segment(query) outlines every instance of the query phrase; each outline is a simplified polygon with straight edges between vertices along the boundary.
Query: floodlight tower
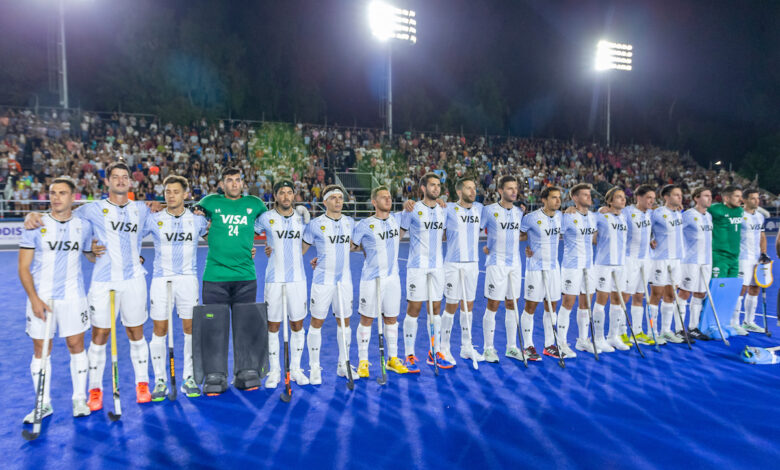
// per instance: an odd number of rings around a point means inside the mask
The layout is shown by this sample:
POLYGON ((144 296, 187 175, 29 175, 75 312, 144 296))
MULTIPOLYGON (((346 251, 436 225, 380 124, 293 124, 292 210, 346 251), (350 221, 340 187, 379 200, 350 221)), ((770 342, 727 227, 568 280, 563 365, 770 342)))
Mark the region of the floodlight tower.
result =
POLYGON ((59 0, 59 22, 57 46, 59 62, 58 72, 59 104, 64 108, 69 108, 68 89, 67 64, 65 30, 65 0, 59 0))
MULTIPOLYGON (((597 45, 595 63, 595 69, 599 72, 606 72, 611 70, 632 71, 633 46, 630 44, 616 43, 605 40, 600 40, 597 45)), ((607 146, 609 146, 611 141, 611 84, 608 76, 607 78, 607 105, 606 136, 607 146)))
POLYGON ((393 134, 392 121, 392 67, 391 40, 401 41, 415 44, 417 40, 416 33, 416 15, 415 11, 395 7, 380 1, 372 1, 369 5, 368 9, 369 23, 373 36, 382 42, 387 42, 387 98, 386 117, 388 135, 391 139, 393 134))

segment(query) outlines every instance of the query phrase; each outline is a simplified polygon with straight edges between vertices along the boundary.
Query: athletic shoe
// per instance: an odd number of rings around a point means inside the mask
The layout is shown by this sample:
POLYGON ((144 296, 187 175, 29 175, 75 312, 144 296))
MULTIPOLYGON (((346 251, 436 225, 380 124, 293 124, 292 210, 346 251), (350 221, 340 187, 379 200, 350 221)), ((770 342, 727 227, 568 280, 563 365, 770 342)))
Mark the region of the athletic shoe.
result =
POLYGON ((162 379, 157 381, 153 390, 151 394, 151 401, 157 402, 165 400, 168 390, 165 380, 162 379))
POLYGON ((596 339, 596 347, 600 354, 601 353, 610 353, 615 351, 615 348, 605 339, 596 339))
POLYGON ((626 334, 622 334, 621 336, 620 334, 620 339, 625 345, 629 347, 629 348, 634 346, 633 342, 631 337, 630 337, 626 334))
POLYGON ((536 351, 534 346, 530 346, 525 349, 525 354, 527 358, 527 360, 534 361, 541 361, 542 357, 536 351))
MULTIPOLYGON (((337 376, 347 378, 348 374, 347 371, 346 362, 338 363, 337 372, 337 376)), ((353 381, 359 379, 356 369, 350 363, 351 374, 353 381)))
POLYGON ((196 398, 201 396, 201 392, 198 386, 192 377, 187 377, 184 382, 180 387, 180 391, 184 394, 189 398, 196 398))
MULTIPOLYGON (((53 409, 50 403, 44 403, 42 409, 41 420, 53 414, 53 409)), ((23 422, 25 424, 33 424, 35 417, 35 408, 31 412, 24 417, 23 422)))
POLYGON ((149 403, 152 398, 149 390, 149 386, 148 382, 139 382, 136 386, 136 391, 137 403, 149 403))
POLYGON ((643 332, 639 332, 641 333, 635 335, 636 338, 638 343, 645 345, 654 345, 655 343, 653 339, 649 336, 643 332))
POLYGON ((607 339, 606 342, 611 346, 617 350, 625 351, 630 349, 630 347, 625 344, 620 337, 614 336, 607 339))
POLYGON ((88 416, 91 413, 89 407, 88 407, 85 399, 80 398, 78 399, 73 399, 72 404, 73 402, 73 416, 75 418, 88 416))
POLYGON ((733 329, 737 335, 744 336, 748 335, 748 331, 743 328, 742 326, 735 324, 730 324, 729 327, 733 329))
POLYGON ((419 365, 418 367, 417 362, 420 360, 416 356, 412 355, 408 355, 403 365, 408 369, 408 373, 420 373, 419 365))
POLYGON ((711 339, 709 336, 701 332, 698 328, 694 328, 694 329, 689 330, 689 336, 694 339, 697 340, 706 341, 710 341, 711 339))
POLYGON ((765 332, 764 328, 763 328, 759 326, 754 322, 744 322, 741 327, 749 332, 757 332, 761 333, 765 332))
POLYGON ((588 339, 584 339, 578 338, 575 344, 575 349, 593 354, 594 354, 593 343, 588 339))
POLYGON ((364 378, 368 378, 369 376, 369 362, 366 360, 361 360, 360 359, 359 364, 357 371, 359 377, 364 378))
POLYGON ((676 334, 671 332, 663 333, 663 334, 660 336, 666 340, 666 342, 679 344, 684 342, 685 340, 681 337, 676 334))
POLYGON ((103 396, 102 389, 96 388, 89 390, 89 398, 87 404, 91 411, 97 411, 102 409, 103 405, 103 396))
POLYGON ((554 345, 550 345, 550 346, 545 347, 543 351, 543 354, 557 359, 561 357, 560 356, 558 348, 554 345))
MULTIPOLYGON (((444 369, 449 369, 454 368, 455 364, 448 362, 444 356, 441 352, 436 352, 436 362, 439 368, 444 369)), ((427 361, 426 360, 427 364, 433 366, 434 364, 433 356, 431 355, 429 350, 427 361)))
POLYGON ((302 369, 295 370, 290 370, 290 380, 297 383, 299 386, 308 385, 310 382, 308 377, 307 377, 302 369))
POLYGON ((682 330, 676 332, 676 335, 683 339, 685 341, 687 336, 688 342, 689 340, 691 344, 695 343, 695 339, 693 338, 688 334, 686 334, 686 332, 682 330))
POLYGON ((323 369, 318 365, 312 365, 311 368, 309 378, 309 383, 313 385, 321 385, 322 381, 321 370, 323 369))
POLYGON ((470 349, 460 349, 460 358, 467 360, 471 360, 473 355, 477 362, 484 362, 485 358, 482 354, 478 353, 472 346, 470 349))
POLYGON ((386 364, 386 370, 390 370, 399 374, 405 374, 410 372, 404 364, 400 360, 398 357, 391 357, 386 364))
POLYGON ((560 351, 565 359, 576 358, 577 354, 572 350, 568 344, 569 343, 564 343, 560 345, 560 351))
POLYGON ((264 388, 269 389, 275 389, 279 384, 281 380, 281 371, 279 370, 272 369, 269 373, 264 384, 264 388))
POLYGON ((496 348, 486 348, 484 352, 484 360, 489 363, 497 363, 499 362, 499 358, 495 349, 496 348))
POLYGON ((446 349, 448 350, 443 350, 441 353, 444 357, 446 361, 454 365, 456 364, 456 360, 452 354, 450 349, 446 349))
POLYGON ((665 345, 667 344, 667 340, 661 335, 656 335, 656 341, 658 345, 665 345))
POLYGON ((523 355, 521 351, 518 347, 512 347, 508 348, 504 356, 521 361, 523 361, 523 355))

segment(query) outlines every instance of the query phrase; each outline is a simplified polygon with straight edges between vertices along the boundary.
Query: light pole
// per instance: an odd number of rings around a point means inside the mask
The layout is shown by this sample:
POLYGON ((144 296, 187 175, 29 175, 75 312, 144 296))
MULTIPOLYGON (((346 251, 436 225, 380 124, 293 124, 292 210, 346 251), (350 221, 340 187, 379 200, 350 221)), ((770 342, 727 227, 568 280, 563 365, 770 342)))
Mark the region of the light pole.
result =
POLYGON ((64 108, 69 108, 68 91, 67 64, 65 30, 65 0, 59 0, 59 19, 58 42, 59 69, 58 73, 59 77, 59 85, 60 105, 64 108))
POLYGON ((417 42, 415 11, 395 7, 380 1, 374 1, 369 4, 368 11, 369 23, 373 36, 383 42, 387 42, 387 98, 386 117, 388 135, 391 139, 393 134, 392 123, 392 49, 390 40, 404 41, 413 44, 417 42))
MULTIPOLYGON (((603 72, 613 70, 632 71, 633 46, 629 44, 616 43, 605 40, 600 40, 597 45, 595 64, 596 71, 603 72)), ((607 106, 606 129, 606 139, 608 148, 611 142, 611 81, 607 76, 607 106)))

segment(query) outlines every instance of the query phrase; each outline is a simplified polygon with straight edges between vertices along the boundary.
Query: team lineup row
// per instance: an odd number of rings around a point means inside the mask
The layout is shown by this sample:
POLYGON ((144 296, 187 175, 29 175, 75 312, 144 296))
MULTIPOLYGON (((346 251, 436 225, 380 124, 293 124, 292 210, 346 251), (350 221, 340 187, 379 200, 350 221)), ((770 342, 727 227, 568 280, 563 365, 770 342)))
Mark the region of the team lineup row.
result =
POLYGON ((437 174, 425 174, 420 183, 421 201, 407 203, 404 212, 391 213, 392 199, 388 188, 375 188, 370 197, 376 213, 358 222, 341 213, 344 192, 334 185, 322 192, 327 213, 311 220, 305 208, 294 206, 294 183, 282 180, 274 185, 275 207, 270 211, 254 196, 242 196, 243 182, 239 169, 226 169, 220 182, 224 193, 205 196, 192 212, 183 205, 188 196, 188 181, 174 175, 165 179, 165 210, 128 200, 130 170, 120 161, 105 169, 110 198, 72 209, 74 184, 67 178, 56 178, 49 188, 51 212, 27 216, 19 257, 19 276, 28 295, 27 332, 35 344, 31 372, 40 402, 24 422, 38 421, 52 412, 50 396, 48 344, 58 328, 71 353, 74 417, 101 409, 106 346, 114 314, 118 313, 129 337, 138 403, 164 400, 169 391, 166 350, 170 313, 175 306, 183 325, 183 393, 194 398, 202 393, 193 375, 192 310, 198 304, 232 304, 256 301, 257 287, 253 248, 254 233, 266 232, 264 300, 267 304, 269 371, 264 387, 276 388, 281 380, 279 329, 290 320, 289 353, 286 377, 300 385, 321 383, 321 329, 330 310, 337 316, 338 377, 369 377, 368 349, 373 321, 378 320, 382 356, 381 369, 403 374, 420 372, 415 346, 419 313, 426 303, 430 344, 426 362, 437 371, 457 364, 449 346, 455 313, 460 309, 461 357, 474 363, 499 361, 494 339, 497 312, 504 301, 507 357, 527 362, 542 360, 533 342, 534 311, 543 303, 544 354, 563 362, 577 356, 568 343, 569 315, 577 302, 578 335, 574 349, 594 354, 630 349, 634 345, 690 342, 707 337, 697 329, 709 276, 742 277, 745 317, 740 321, 742 295, 738 300, 731 323, 735 332, 764 331, 754 323, 758 290, 752 275, 755 266, 767 259, 763 217, 757 210, 758 192, 740 190, 731 187, 722 192, 724 203, 712 205, 712 192, 702 187, 693 192, 694 207, 682 212, 682 189, 671 184, 658 191, 663 204, 656 206, 656 190, 645 185, 635 189, 636 201, 628 206, 624 191, 616 186, 605 195, 606 206, 592 213, 591 186, 579 183, 568 191, 574 205, 561 213, 561 189, 547 186, 541 193, 542 208, 525 215, 515 204, 520 182, 510 175, 498 180, 499 202, 484 206, 476 201, 476 184, 467 177, 457 182, 458 202, 445 203, 439 199, 441 183, 437 174), (363 251, 365 258, 359 280, 358 368, 354 371, 349 364, 353 286, 349 260, 350 251, 363 251), (484 295, 488 304, 482 316, 483 352, 477 352, 470 332, 479 272, 479 239, 486 231, 484 295), (406 270, 407 313, 403 321, 404 355, 398 356, 398 323, 402 294, 398 264, 399 242, 407 232, 410 244, 406 270), (148 234, 154 239, 155 259, 147 313, 147 285, 140 257, 141 241, 148 234), (206 237, 209 247, 200 298, 196 252, 199 238, 206 237), (89 293, 85 295, 80 256, 82 251, 94 265, 89 293), (303 256, 311 246, 316 250, 309 296, 303 256), (153 321, 153 337, 148 346, 142 330, 149 315, 153 321), (300 360, 307 344, 310 373, 305 375, 300 360), (92 338, 88 353, 84 347, 84 334, 92 325, 92 338), (150 391, 148 367, 150 352, 155 381, 150 391), (606 334, 606 303, 610 302, 609 330, 606 334), (310 311, 311 317, 307 333, 302 322, 310 311), (690 313, 687 331, 683 323, 687 309, 690 313), (528 241, 525 253, 520 252, 520 241, 528 241), (560 238, 563 242, 562 262, 558 254, 560 238), (521 315, 517 303, 521 297, 525 301, 521 315))

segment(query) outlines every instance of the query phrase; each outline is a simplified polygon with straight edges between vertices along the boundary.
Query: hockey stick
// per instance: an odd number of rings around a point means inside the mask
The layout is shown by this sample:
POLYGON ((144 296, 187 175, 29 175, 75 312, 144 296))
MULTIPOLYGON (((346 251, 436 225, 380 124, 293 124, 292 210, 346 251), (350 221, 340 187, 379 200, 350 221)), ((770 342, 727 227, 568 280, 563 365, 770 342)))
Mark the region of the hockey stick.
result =
POLYGON ((34 419, 32 433, 26 429, 22 430, 22 435, 25 440, 31 441, 40 436, 42 424, 43 405, 46 376, 46 366, 49 356, 49 348, 51 328, 54 313, 53 308, 53 301, 50 299, 47 305, 52 311, 47 315, 45 308, 43 312, 45 319, 44 337, 41 356, 41 363, 38 374, 38 381, 36 389, 36 398, 34 412, 34 419))
POLYGON ((591 295, 589 290, 588 279, 588 275, 587 268, 583 268, 583 280, 585 288, 586 301, 587 301, 586 309, 588 313, 589 318, 591 342, 593 347, 594 357, 598 362, 599 359, 598 352, 595 341, 595 328, 591 306, 591 295))
MULTIPOLYGON (((549 310, 552 324, 552 315, 555 314, 550 297, 549 284, 548 286, 546 275, 546 271, 542 269, 542 280, 545 293, 545 303, 549 310)), ((552 327, 553 337, 556 348, 558 352, 558 363, 561 368, 565 368, 565 363, 563 358, 563 354, 560 349, 557 334, 557 315, 556 317, 556 323, 551 325, 552 327)))
POLYGON ((771 337, 772 335, 768 328, 768 324, 766 310, 767 310, 766 305, 766 290, 763 286, 761 289, 762 294, 762 298, 763 304, 762 303, 763 316, 765 327, 765 333, 767 337, 771 337))
POLYGON ((169 280, 166 282, 167 296, 168 332, 168 350, 170 374, 170 387, 168 395, 168 400, 175 401, 177 397, 176 379, 175 372, 174 352, 173 329, 173 305, 172 282, 173 281, 169 280))
POLYGON ((118 421, 121 417, 121 403, 119 389, 118 362, 118 350, 116 340, 116 290, 109 290, 110 314, 110 335, 111 349, 112 371, 112 379, 114 411, 107 412, 109 419, 113 422, 118 421))
POLYGON ((383 329, 382 300, 381 297, 381 276, 377 275, 376 282, 377 313, 379 346, 381 369, 381 376, 377 378, 377 383, 384 386, 387 382, 387 378, 385 358, 385 351, 383 329))
POLYGON ((346 371, 348 380, 347 383, 347 388, 350 390, 354 390, 354 383, 350 361, 349 356, 349 351, 347 347, 344 316, 346 313, 344 310, 341 288, 341 283, 337 283, 336 287, 340 312, 342 316, 340 318, 337 314, 337 318, 341 326, 340 330, 341 332, 343 353, 346 363, 346 371))
POLYGON ((282 306, 283 316, 282 321, 284 349, 285 377, 284 381, 285 383, 285 390, 280 395, 280 399, 284 402, 288 404, 291 400, 292 391, 291 393, 290 374, 290 352, 289 347, 288 320, 287 303, 286 284, 283 283, 281 287, 282 289, 282 306))
POLYGON ((509 290, 512 296, 515 306, 514 313, 515 311, 515 320, 518 327, 518 334, 520 345, 521 355, 523 363, 526 368, 528 367, 527 358, 525 354, 525 350, 519 313, 519 304, 518 299, 514 299, 514 293, 511 272, 508 277, 508 284, 509 290))
POLYGON ((439 376, 439 368, 435 348, 435 340, 434 315, 432 303, 431 286, 430 287, 432 273, 428 273, 426 276, 427 304, 428 320, 428 328, 430 343, 430 352, 433 362, 435 375, 439 376))
POLYGON ((649 313, 649 307, 650 296, 648 290, 648 283, 646 279, 644 261, 643 265, 640 269, 642 279, 644 295, 645 296, 644 303, 644 311, 654 343, 655 349, 658 352, 660 352, 660 346, 657 341, 655 331, 655 327, 652 319, 649 313))
POLYGON ((478 368, 478 363, 474 349, 471 331, 472 331, 472 319, 471 314, 473 313, 469 310, 468 301, 466 297, 465 278, 462 267, 459 271, 459 279, 461 288, 462 306, 462 310, 468 326, 468 330, 469 340, 471 344, 471 350, 470 354, 472 361, 472 366, 476 371, 478 368))
MULTIPOLYGON (((677 293, 676 286, 672 285, 672 289, 674 297, 675 303, 675 308, 678 314, 684 336, 689 350, 693 350, 691 344, 687 329, 684 323, 684 317, 679 305, 679 298, 677 293)), ((667 265, 667 271, 669 275, 669 281, 672 282, 672 270, 671 265, 667 265)))
POLYGON ((634 333, 633 328, 625 302, 621 291, 618 284, 616 275, 614 269, 612 272, 612 278, 615 285, 615 289, 619 298, 620 304, 623 310, 626 317, 627 325, 633 339, 634 344, 636 347, 642 358, 646 358, 640 347, 634 333))
MULTIPOLYGON (((705 282, 704 284, 709 301, 712 307, 713 312, 716 322, 717 327, 721 337, 726 346, 730 346, 730 344, 726 338, 723 332, 716 309, 715 304, 713 300, 709 286, 709 283, 705 282)), ((700 273, 704 281, 706 278, 704 268, 704 266, 700 266, 700 273)))

